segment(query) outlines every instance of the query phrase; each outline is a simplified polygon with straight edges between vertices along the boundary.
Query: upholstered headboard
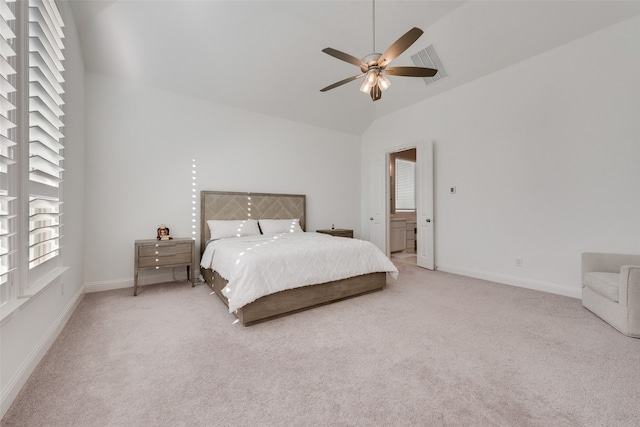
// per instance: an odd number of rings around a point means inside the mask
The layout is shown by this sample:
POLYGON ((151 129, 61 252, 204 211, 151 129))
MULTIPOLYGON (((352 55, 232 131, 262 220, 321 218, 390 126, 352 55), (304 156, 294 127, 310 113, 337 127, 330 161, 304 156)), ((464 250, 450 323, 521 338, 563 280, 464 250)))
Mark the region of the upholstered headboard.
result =
POLYGON ((210 233, 206 220, 283 219, 290 219, 299 218, 301 227, 305 231, 306 195, 299 195, 264 193, 236 192, 208 191, 201 191, 201 239, 200 244, 201 252, 204 251, 205 245, 210 238, 210 233))

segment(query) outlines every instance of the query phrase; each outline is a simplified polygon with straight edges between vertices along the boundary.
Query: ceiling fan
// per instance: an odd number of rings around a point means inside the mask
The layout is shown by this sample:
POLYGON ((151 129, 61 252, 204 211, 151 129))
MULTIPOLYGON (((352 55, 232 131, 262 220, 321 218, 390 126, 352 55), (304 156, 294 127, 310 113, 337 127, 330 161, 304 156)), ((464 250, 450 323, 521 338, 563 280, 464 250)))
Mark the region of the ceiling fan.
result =
MULTIPOLYGON (((413 44, 423 33, 421 29, 414 27, 393 43, 384 53, 372 53, 361 59, 332 48, 326 48, 321 51, 343 61, 360 67, 361 73, 330 85, 319 91, 325 92, 365 76, 364 81, 360 88, 360 92, 369 93, 373 101, 379 100, 382 95, 382 91, 386 90, 391 84, 386 75, 416 77, 433 77, 438 70, 429 68, 408 66, 388 67, 389 63, 401 54, 413 44)), ((372 0, 373 6, 373 51, 375 52, 375 0, 372 0)))

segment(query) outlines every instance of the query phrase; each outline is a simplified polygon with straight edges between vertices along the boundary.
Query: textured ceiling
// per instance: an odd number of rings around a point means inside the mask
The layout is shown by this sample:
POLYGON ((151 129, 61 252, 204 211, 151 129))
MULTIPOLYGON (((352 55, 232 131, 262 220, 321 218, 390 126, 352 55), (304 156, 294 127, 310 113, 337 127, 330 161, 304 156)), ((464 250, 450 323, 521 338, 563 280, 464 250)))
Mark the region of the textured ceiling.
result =
MULTIPOLYGON (((376 0, 375 48, 380 53, 414 25, 425 31, 424 35, 391 65, 411 65, 411 55, 433 43, 450 76, 427 87, 420 78, 390 77, 392 85, 375 104, 359 90, 359 80, 321 94, 319 89, 360 72, 358 68, 322 53, 322 48, 331 47, 361 58, 373 52, 372 1, 326 1, 108 0, 69 0, 77 24, 87 72, 140 82, 148 85, 230 106, 361 136, 375 118, 401 109, 621 21, 640 14, 640 1, 414 1, 376 0)), ((553 64, 549 64, 549 72, 553 74, 553 64)), ((594 66, 598 56, 594 51, 594 66)))

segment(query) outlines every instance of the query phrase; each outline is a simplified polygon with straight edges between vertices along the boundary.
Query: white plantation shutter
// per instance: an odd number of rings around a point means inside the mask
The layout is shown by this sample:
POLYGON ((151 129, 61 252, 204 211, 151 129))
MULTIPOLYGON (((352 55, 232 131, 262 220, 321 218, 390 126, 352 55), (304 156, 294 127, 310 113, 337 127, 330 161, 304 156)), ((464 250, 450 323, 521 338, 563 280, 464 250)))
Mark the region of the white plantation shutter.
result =
POLYGON ((396 186, 395 190, 396 194, 396 212, 415 212, 415 162, 413 161, 396 158, 395 165, 395 170, 396 176, 395 180, 396 186))
POLYGON ((28 59, 29 67, 29 270, 59 255, 61 231, 61 215, 60 184, 62 180, 63 142, 64 135, 62 131, 64 124, 61 118, 64 114, 62 107, 64 103, 62 96, 64 92, 63 65, 64 35, 62 29, 64 25, 54 0, 29 0, 29 55, 28 59))
POLYGON ((63 176, 63 141, 64 69, 63 20, 54 0, 0 0, 0 303, 2 320, 40 291, 59 278, 66 268, 62 266, 60 258, 62 217, 61 185, 63 176))
POLYGON ((15 239, 15 207, 13 202, 16 198, 12 188, 12 183, 15 173, 13 166, 15 162, 16 130, 16 83, 16 53, 14 49, 16 35, 14 31, 15 17, 12 1, 2 0, 0 4, 0 305, 6 303, 11 297, 11 275, 16 266, 15 261, 16 246, 15 239))

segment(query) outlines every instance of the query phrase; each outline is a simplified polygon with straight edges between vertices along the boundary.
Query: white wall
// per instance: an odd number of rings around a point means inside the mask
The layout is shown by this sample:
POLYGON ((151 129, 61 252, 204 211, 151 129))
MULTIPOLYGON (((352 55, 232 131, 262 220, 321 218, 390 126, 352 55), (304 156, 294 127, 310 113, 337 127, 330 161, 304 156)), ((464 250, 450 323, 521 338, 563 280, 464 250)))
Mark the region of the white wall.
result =
POLYGON ((640 253, 640 83, 640 43, 640 18, 634 18, 530 59, 444 94, 375 121, 362 138, 362 231, 367 236, 368 189, 368 162, 372 153, 425 138, 435 140, 435 207, 436 265, 442 270, 579 297, 580 293, 580 254, 584 251, 640 253), (523 258, 523 267, 514 267, 515 257, 523 258), (447 194, 450 186, 458 187, 455 195, 447 194))
POLYGON ((66 25, 65 31, 66 55, 65 111, 64 192, 63 265, 69 267, 62 277, 17 310, 0 325, 0 417, 4 414, 42 357, 56 338, 64 325, 81 299, 84 292, 84 250, 83 245, 84 223, 84 134, 85 130, 84 103, 84 65, 75 26, 67 3, 61 2, 59 6, 66 25))
MULTIPOLYGON (((89 73, 87 77, 87 217, 89 221, 85 242, 87 291, 132 286, 134 239, 154 238, 158 224, 165 223, 175 237, 190 237, 192 230, 192 194, 197 194, 196 225, 199 227, 199 190, 270 192, 307 195, 307 231, 335 226, 359 230, 360 182, 360 150, 358 137, 230 108, 194 98, 150 88, 142 84, 114 79, 89 73), (192 159, 196 159, 196 184, 194 188, 192 159)), ((166 280, 166 276, 155 277, 152 270, 145 270, 140 277, 141 285, 166 280)), ((199 244, 199 228, 196 237, 199 244)))

